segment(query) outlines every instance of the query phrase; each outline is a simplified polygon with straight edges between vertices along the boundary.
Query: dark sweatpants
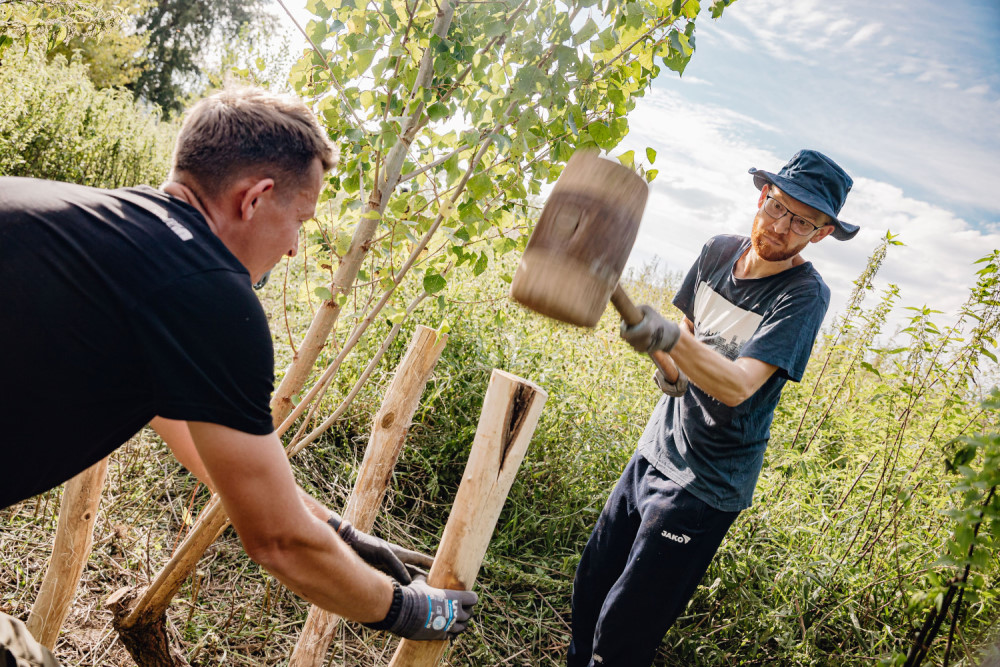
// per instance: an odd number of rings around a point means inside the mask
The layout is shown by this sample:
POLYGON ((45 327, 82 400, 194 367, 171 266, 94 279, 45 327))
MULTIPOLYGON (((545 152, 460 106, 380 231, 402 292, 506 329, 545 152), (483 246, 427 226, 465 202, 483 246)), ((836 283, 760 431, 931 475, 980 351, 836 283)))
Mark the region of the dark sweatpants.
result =
POLYGON ((608 500, 588 541, 576 573, 572 602, 572 636, 568 660, 569 667, 649 667, 664 635, 686 606, 730 526, 740 513, 716 510, 684 490, 657 470, 637 452, 629 462, 608 500))

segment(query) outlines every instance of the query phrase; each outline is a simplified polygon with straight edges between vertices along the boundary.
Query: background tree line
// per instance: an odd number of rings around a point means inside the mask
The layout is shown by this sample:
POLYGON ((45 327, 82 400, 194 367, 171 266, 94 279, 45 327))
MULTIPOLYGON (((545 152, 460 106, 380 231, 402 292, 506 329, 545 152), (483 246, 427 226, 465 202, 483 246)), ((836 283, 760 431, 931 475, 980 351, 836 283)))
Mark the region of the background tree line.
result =
POLYGON ((234 42, 246 47, 250 39, 259 39, 273 30, 276 18, 266 10, 269 4, 262 0, 9 0, 0 4, 0 61, 15 41, 27 46, 39 42, 50 58, 60 55, 77 60, 89 69, 88 79, 98 88, 122 87, 130 91, 135 99, 158 107, 168 118, 181 111, 190 97, 199 94, 210 82, 207 71, 220 68, 218 62, 234 42))

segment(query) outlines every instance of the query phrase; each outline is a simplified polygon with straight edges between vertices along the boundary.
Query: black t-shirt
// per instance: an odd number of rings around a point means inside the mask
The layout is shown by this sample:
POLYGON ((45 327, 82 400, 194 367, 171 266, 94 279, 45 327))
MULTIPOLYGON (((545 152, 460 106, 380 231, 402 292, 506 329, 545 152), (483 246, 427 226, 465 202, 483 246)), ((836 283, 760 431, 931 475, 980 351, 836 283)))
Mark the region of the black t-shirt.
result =
POLYGON ((25 178, 0 178, 0 380, 5 384, 0 399, 0 508, 57 485, 103 458, 143 427, 153 416, 216 423, 259 436, 273 431, 268 402, 273 388, 273 351, 266 317, 252 289, 248 272, 210 229, 202 214, 186 203, 149 187, 108 190, 25 178))

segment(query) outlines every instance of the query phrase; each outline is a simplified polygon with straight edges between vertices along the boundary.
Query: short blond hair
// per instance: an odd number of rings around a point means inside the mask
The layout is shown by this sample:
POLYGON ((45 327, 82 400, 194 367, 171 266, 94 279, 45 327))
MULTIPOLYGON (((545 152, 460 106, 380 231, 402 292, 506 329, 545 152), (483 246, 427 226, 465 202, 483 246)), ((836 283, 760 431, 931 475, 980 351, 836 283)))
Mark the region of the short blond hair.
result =
POLYGON ((291 185, 305 179, 315 158, 319 159, 325 172, 333 167, 337 159, 335 148, 313 114, 299 98, 289 95, 281 95, 256 87, 228 85, 225 89, 197 102, 187 113, 176 142, 173 161, 174 179, 182 173, 191 175, 208 197, 218 196, 236 179, 255 171, 272 178, 281 186, 291 185))

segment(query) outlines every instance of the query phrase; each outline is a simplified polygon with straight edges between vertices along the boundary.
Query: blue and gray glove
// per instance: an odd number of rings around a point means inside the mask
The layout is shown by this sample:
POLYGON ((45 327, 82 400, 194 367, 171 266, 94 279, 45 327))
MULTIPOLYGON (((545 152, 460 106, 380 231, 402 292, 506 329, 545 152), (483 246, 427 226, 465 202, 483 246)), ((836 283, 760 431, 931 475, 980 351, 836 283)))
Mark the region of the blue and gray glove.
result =
POLYGON ((649 305, 643 305, 638 308, 643 314, 643 319, 637 324, 629 326, 623 321, 620 328, 620 336, 640 353, 651 353, 659 349, 669 353, 676 343, 680 335, 680 331, 677 324, 664 318, 649 305))
POLYGON ((337 533, 366 563, 396 579, 403 584, 409 584, 414 576, 424 575, 433 563, 433 558, 425 554, 404 548, 358 530, 335 513, 326 521, 337 533))
POLYGON ((428 586, 423 576, 418 576, 406 587, 393 580, 393 600, 386 618, 378 623, 364 623, 367 627, 378 630, 384 630, 401 637, 413 640, 439 640, 452 639, 466 629, 473 607, 478 601, 477 593, 469 591, 438 589, 428 586))
POLYGON ((658 367, 654 375, 654 380, 659 389, 665 394, 672 397, 679 398, 685 394, 689 385, 689 378, 678 368, 676 369, 678 374, 677 380, 673 383, 668 382, 660 369, 658 367))

